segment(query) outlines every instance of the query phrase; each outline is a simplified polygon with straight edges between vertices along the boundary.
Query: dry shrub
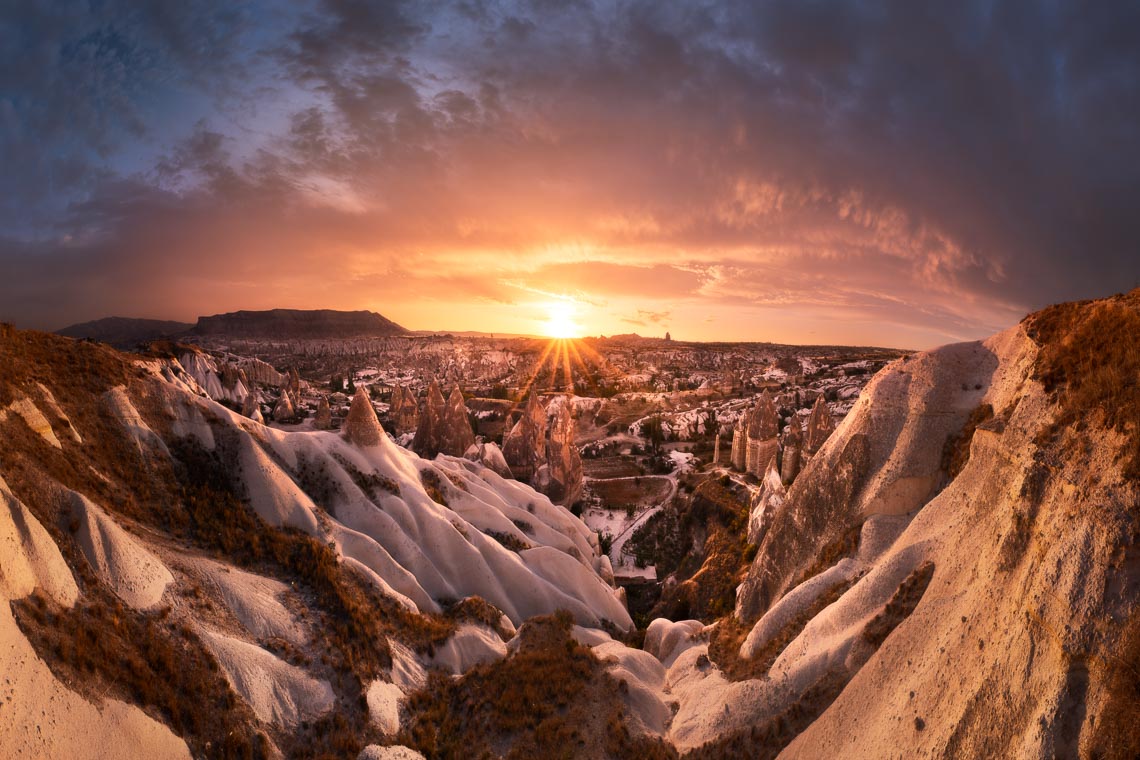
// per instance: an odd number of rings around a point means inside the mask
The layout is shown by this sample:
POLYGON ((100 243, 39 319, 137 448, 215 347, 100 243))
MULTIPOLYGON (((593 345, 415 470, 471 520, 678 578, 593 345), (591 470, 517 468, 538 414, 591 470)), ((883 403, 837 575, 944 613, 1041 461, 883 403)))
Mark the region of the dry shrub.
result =
POLYGON ((751 658, 744 659, 739 656, 740 647, 753 627, 753 623, 745 623, 731 616, 722 619, 711 634, 708 651, 709 657, 724 673, 729 680, 734 681, 765 677, 777 658, 817 614, 840 598, 858 579, 836 583, 818 597, 814 603, 792 619, 751 658))
POLYGON ((503 532, 491 530, 485 530, 485 534, 496 541, 505 548, 516 553, 532 548, 531 545, 511 534, 503 532))
POLYGON ((896 591, 883 610, 868 623, 861 634, 863 639, 877 649, 897 626, 912 613, 920 601, 933 576, 935 566, 930 562, 925 562, 909 574, 896 591))
POLYGON ((851 526, 839 537, 822 548, 811 565, 806 568, 789 588, 794 588, 830 568, 843 559, 852 557, 857 553, 862 527, 862 523, 851 526))
POLYGON ((445 495, 444 487, 437 471, 430 468, 420 470, 420 480, 428 496, 435 502, 444 506, 448 506, 448 502, 445 495))
POLYGON ((155 713, 186 741, 195 755, 223 758, 268 758, 268 743, 255 726, 257 721, 228 686, 217 663, 189 627, 173 623, 165 612, 138 613, 97 587, 89 589, 73 609, 60 608, 39 593, 12 603, 13 613, 24 634, 61 680, 83 688, 90 698, 103 691, 155 713))
POLYGON ((992 405, 988 404, 981 404, 972 411, 963 428, 958 434, 949 436, 944 446, 941 466, 947 477, 947 482, 953 481, 969 461, 971 443, 977 428, 984 423, 993 418, 994 412, 992 405))
POLYGON ((433 758, 474 758, 504 756, 510 758, 640 757, 676 757, 672 750, 658 741, 632 736, 622 718, 621 685, 608 675, 588 648, 577 643, 569 633, 574 622, 567 612, 530 620, 520 629, 518 650, 503 661, 476 667, 458 679, 435 673, 424 690, 411 696, 407 705, 409 720, 397 740, 433 758))
POLYGON ((831 705, 847 684, 847 677, 839 673, 830 673, 824 676, 776 716, 766 721, 732 733, 710 742, 685 755, 686 760, 714 760, 747 758, 751 760, 772 760, 831 705))
POLYGON ((1126 434, 1127 438, 1119 455, 1123 462, 1123 475, 1130 480, 1140 480, 1140 437, 1136 428, 1140 413, 1140 288, 1129 293, 1098 301, 1068 303, 1049 307, 1026 318, 1026 330, 1040 347, 1034 372, 1059 408, 1057 417, 1047 436, 1053 438, 1067 427, 1099 422, 1107 428, 1126 434))

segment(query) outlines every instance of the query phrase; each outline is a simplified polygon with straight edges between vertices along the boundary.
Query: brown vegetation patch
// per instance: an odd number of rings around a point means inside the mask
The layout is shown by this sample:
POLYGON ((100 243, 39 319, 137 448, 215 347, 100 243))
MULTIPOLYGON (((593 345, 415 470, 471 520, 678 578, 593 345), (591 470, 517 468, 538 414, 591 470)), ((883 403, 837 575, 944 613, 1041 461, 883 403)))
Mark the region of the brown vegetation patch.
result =
POLYGON ((582 461, 584 474, 592 478, 602 479, 641 476, 645 474, 645 470, 634 461, 620 456, 605 456, 596 458, 583 457, 582 461))
MULTIPOLYGON (((27 389, 35 382, 42 382, 54 391, 58 388, 81 387, 87 392, 101 393, 115 386, 125 384, 138 372, 122 360, 117 352, 105 345, 87 341, 79 341, 42 332, 17 330, 0 337, 0 400, 0 405, 7 405, 16 399, 22 389, 27 389)), ((66 397, 56 391, 56 398, 62 401, 66 397)))
POLYGON ((390 477, 377 473, 364 473, 344 457, 334 453, 333 457, 349 475, 355 484, 371 499, 375 500, 380 496, 381 492, 390 494, 398 497, 402 494, 398 483, 390 477))
POLYGON ((797 579, 789 588, 794 588, 830 568, 843 559, 853 557, 857 553, 863 524, 851 525, 840 537, 822 547, 812 564, 801 573, 797 579))
POLYGON ((103 693, 138 705, 168 726, 186 741, 195 755, 225 758, 268 758, 267 738, 255 728, 257 719, 231 690, 214 659, 189 627, 171 621, 168 608, 156 613, 139 613, 125 606, 113 596, 96 588, 87 588, 85 595, 73 609, 61 608, 38 592, 25 599, 12 602, 12 611, 22 631, 59 679, 97 701, 103 693))
POLYGON ((927 561, 911 572, 901 584, 887 604, 883 611, 876 615, 866 626, 861 634, 863 639, 877 649, 897 626, 912 613, 920 601, 933 576, 934 563, 927 561))
POLYGON ((621 696, 622 686, 609 675, 588 648, 577 643, 571 636, 572 616, 562 611, 555 615, 530 620, 520 629, 518 650, 503 661, 476 667, 457 680, 442 674, 433 674, 424 690, 411 696, 406 704, 410 719, 396 740, 433 758, 479 758, 504 756, 508 758, 567 758, 584 757, 641 758, 671 758, 677 755, 662 742, 632 735, 624 723, 621 696))
POLYGON ((946 474, 948 482, 953 481, 964 468, 969 460, 971 443, 977 428, 984 423, 992 419, 995 413, 991 404, 981 404, 972 411, 963 428, 958 434, 949 436, 943 448, 941 467, 946 474))
POLYGON ((752 555, 747 542, 748 502, 727 478, 707 477, 696 485, 691 496, 678 498, 636 530, 627 545, 632 549, 639 564, 655 564, 659 578, 671 574, 679 581, 648 613, 634 619, 641 625, 656 616, 676 620, 690 618, 711 622, 731 612, 735 603, 735 590, 747 569, 752 555))
POLYGON ((685 755, 686 760, 717 760, 741 758, 752 760, 772 760, 829 707, 844 689, 849 677, 840 673, 830 673, 822 678, 799 698, 770 720, 749 727, 712 741, 685 755))
POLYGON ((775 661, 788 645, 800 634, 810 621, 824 609, 839 599, 858 579, 839 582, 820 595, 812 605, 793 618, 751 658, 745 659, 739 656, 739 649, 755 624, 740 621, 731 615, 721 620, 711 633, 708 652, 710 658, 723 672, 728 680, 735 681, 765 677, 775 661))
POLYGON ((637 476, 632 478, 604 480, 593 480, 589 482, 589 490, 601 499, 605 507, 612 509, 621 509, 631 504, 635 509, 651 507, 661 502, 669 492, 670 486, 668 479, 662 477, 644 476, 637 476))
POLYGON ((503 624, 504 613, 500 609, 478 596, 470 596, 456 602, 442 602, 445 617, 458 623, 469 622, 485 625, 499 634, 502 639, 507 640, 511 637, 503 624))
POLYGON ((1049 307, 1026 318, 1027 333, 1039 346, 1034 378, 1040 380, 1058 408, 1058 414, 1046 437, 1053 438, 1070 426, 1080 427, 1091 421, 1127 436, 1119 455, 1123 462, 1123 475, 1130 480, 1140 480, 1140 432, 1136 429, 1140 415, 1140 308, 1140 289, 1102 300, 1068 303, 1049 307))
POLYGON ((485 530, 485 534, 499 543, 505 548, 516 553, 532 548, 530 544, 518 538, 512 534, 508 533, 491 530, 485 530))
POLYGON ((448 502, 445 495, 444 487, 437 471, 430 468, 420 470, 420 476, 421 482, 426 492, 431 499, 442 506, 448 506, 448 502))

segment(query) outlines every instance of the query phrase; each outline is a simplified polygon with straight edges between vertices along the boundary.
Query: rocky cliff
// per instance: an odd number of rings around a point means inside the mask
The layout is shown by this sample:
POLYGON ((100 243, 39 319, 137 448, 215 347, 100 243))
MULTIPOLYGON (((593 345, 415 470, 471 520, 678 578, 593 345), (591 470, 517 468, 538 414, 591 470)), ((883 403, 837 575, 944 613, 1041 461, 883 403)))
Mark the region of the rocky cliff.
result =
POLYGON ((1140 527, 1137 496, 1137 418, 1140 396, 1132 379, 1140 369, 1140 292, 1114 299, 1049 309, 986 341, 951 345, 893 363, 876 376, 842 424, 822 445, 775 509, 761 517, 756 557, 738 591, 736 615, 708 632, 709 647, 697 646, 678 656, 666 681, 673 694, 702 691, 707 704, 687 706, 684 697, 669 732, 678 747, 707 745, 697 756, 737 755, 803 757, 855 755, 867 757, 1131 757, 1140 747, 1140 733, 1134 728, 1140 572, 1135 556, 1140 527), (706 651, 715 669, 697 675, 687 669, 706 651))

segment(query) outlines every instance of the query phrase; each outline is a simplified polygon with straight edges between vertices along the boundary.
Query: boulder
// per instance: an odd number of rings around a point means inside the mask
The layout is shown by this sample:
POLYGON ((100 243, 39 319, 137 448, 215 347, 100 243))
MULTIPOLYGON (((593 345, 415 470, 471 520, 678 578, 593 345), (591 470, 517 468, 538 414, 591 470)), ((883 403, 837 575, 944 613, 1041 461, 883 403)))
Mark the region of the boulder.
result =
POLYGON ((478 462, 505 478, 512 478, 513 474, 506 461, 500 448, 494 442, 474 443, 465 453, 465 458, 472 461, 478 462))

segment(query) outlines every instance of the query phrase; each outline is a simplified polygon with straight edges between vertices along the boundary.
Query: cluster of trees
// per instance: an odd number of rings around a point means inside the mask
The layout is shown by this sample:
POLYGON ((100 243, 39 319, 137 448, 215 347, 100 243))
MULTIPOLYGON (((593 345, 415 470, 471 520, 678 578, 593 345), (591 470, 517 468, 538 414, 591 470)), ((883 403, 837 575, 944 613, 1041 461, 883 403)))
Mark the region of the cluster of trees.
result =
POLYGON ((334 375, 330 382, 330 388, 332 392, 341 392, 352 396, 356 391, 356 387, 353 378, 354 372, 350 371, 347 377, 347 382, 345 377, 340 375, 334 375))

